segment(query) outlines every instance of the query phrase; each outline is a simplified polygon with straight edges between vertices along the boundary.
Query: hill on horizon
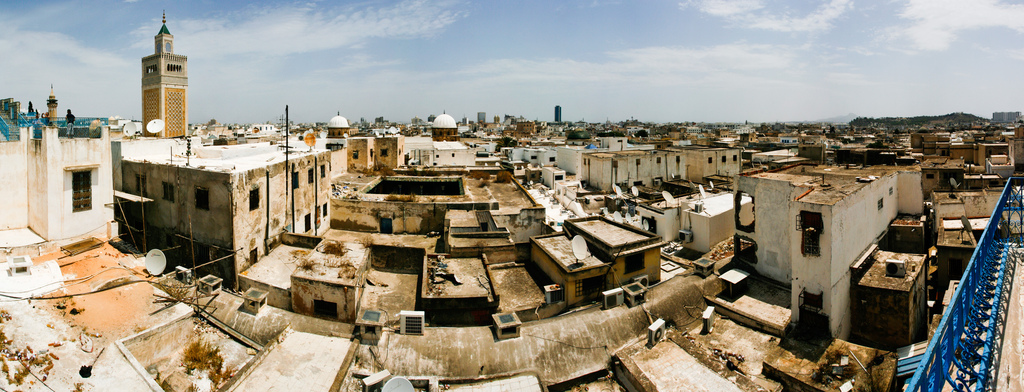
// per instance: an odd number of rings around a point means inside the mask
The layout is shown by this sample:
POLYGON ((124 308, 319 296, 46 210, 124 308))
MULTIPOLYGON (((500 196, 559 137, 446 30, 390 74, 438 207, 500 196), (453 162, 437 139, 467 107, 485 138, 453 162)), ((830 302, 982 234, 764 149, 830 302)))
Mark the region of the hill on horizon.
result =
POLYGON ((952 123, 957 124, 970 123, 988 121, 988 119, 971 114, 962 112, 949 113, 951 114, 935 116, 893 117, 872 118, 868 117, 858 117, 848 122, 852 126, 877 126, 881 125, 888 126, 920 126, 930 124, 948 124, 952 123))

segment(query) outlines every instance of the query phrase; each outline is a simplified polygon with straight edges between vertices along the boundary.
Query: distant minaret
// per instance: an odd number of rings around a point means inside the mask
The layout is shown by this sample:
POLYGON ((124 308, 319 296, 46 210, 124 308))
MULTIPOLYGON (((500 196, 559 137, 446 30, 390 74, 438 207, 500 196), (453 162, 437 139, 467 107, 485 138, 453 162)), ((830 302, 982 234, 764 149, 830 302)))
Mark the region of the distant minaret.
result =
POLYGON ((51 123, 57 118, 57 112, 58 102, 54 94, 53 90, 53 86, 51 84, 51 92, 47 101, 48 113, 48 118, 51 123))
POLYGON ((164 14, 162 27, 154 38, 155 42, 155 53, 142 59, 142 108, 144 125, 155 119, 162 119, 165 123, 165 128, 160 136, 169 137, 185 136, 188 124, 187 90, 188 86, 187 67, 187 57, 173 53, 173 38, 166 25, 166 15, 164 14))

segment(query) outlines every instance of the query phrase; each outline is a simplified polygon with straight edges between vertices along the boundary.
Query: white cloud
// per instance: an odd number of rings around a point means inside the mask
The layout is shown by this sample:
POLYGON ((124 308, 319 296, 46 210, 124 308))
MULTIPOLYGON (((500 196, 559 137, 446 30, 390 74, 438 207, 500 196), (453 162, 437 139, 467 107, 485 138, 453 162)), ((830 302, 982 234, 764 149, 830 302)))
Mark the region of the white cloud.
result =
POLYGON ((728 19, 733 24, 743 27, 783 32, 812 32, 828 30, 832 27, 832 23, 846 12, 852 8, 852 0, 831 0, 804 16, 792 16, 788 11, 781 14, 765 10, 765 4, 760 0, 693 0, 689 2, 680 3, 680 7, 684 9, 693 6, 703 13, 728 19))
MULTIPOLYGON (((421 0, 407 0, 390 7, 335 10, 324 10, 314 5, 284 6, 273 8, 251 9, 239 14, 233 14, 228 18, 192 19, 175 21, 172 33, 179 39, 178 47, 187 47, 188 55, 210 57, 225 57, 243 54, 270 55, 285 55, 343 48, 359 47, 374 38, 413 38, 434 36, 462 17, 463 13, 448 3, 434 3, 421 0)), ((151 25, 136 29, 134 35, 139 37, 135 47, 147 48, 152 45, 150 40, 154 31, 151 25)))
POLYGON ((934 51, 948 49, 951 43, 963 31, 994 27, 1003 27, 1024 33, 1024 5, 1016 4, 1006 4, 999 0, 974 0, 970 1, 954 0, 909 0, 906 9, 899 15, 903 18, 913 21, 912 25, 900 31, 901 35, 909 39, 917 49, 934 51))

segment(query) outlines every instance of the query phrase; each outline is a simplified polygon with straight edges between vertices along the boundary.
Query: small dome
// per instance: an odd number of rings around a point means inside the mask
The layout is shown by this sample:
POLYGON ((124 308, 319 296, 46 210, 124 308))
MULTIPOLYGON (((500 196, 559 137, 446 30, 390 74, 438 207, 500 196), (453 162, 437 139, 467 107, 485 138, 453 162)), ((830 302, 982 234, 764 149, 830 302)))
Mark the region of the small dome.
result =
POLYGON ((447 114, 443 114, 437 117, 436 117, 432 125, 434 129, 435 128, 457 128, 457 124, 454 118, 447 114))
POLYGON ((350 128, 348 120, 344 117, 339 115, 332 118, 328 123, 327 128, 350 128))

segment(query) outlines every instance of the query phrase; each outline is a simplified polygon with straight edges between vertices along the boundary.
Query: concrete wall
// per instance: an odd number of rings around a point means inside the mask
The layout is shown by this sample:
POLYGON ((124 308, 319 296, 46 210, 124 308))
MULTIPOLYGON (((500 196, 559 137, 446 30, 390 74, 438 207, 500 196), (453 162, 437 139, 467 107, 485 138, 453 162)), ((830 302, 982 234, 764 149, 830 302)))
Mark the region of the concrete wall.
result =
POLYGON ((294 274, 291 277, 292 312, 311 316, 322 317, 314 313, 314 300, 330 301, 337 305, 337 321, 351 323, 356 320, 356 313, 361 295, 362 287, 336 284, 329 281, 321 281, 294 274))
POLYGON ((683 152, 672 150, 652 150, 636 154, 616 154, 609 157, 604 155, 584 154, 582 168, 577 178, 588 182, 589 186, 605 191, 611 191, 616 184, 623 184, 632 185, 638 181, 646 186, 654 186, 654 178, 660 178, 664 181, 684 177, 689 169, 683 157, 683 152))
POLYGON ((897 205, 899 213, 903 214, 920 215, 924 213, 924 200, 925 196, 922 187, 920 186, 922 173, 919 171, 901 171, 896 174, 898 179, 896 189, 898 196, 898 203, 897 205))
POLYGON ((4 186, 0 188, 0 200, 4 200, 5 208, 0 209, 0 230, 29 227, 29 183, 32 179, 29 175, 29 167, 27 153, 28 139, 31 135, 27 128, 19 128, 15 131, 20 132, 20 140, 16 141, 0 142, 0 181, 4 186))
POLYGON ((263 291, 267 293, 266 301, 268 305, 288 311, 292 311, 292 298, 290 290, 278 287, 259 281, 255 280, 240 274, 238 277, 238 282, 239 292, 245 293, 250 288, 255 288, 263 291))
POLYGON ((851 294, 852 298, 850 311, 853 316, 853 329, 852 336, 869 342, 873 345, 892 350, 918 342, 917 338, 926 320, 927 311, 925 291, 925 273, 918 270, 910 291, 898 291, 858 285, 853 287, 851 294))
POLYGON ((348 165, 348 171, 363 171, 369 168, 372 168, 375 163, 374 157, 370 156, 373 149, 374 138, 359 137, 357 138, 347 138, 347 147, 348 153, 347 157, 348 165))
POLYGON ((583 152, 588 151, 582 149, 566 147, 558 147, 554 150, 556 151, 556 163, 558 168, 564 170, 567 174, 574 175, 578 174, 581 170, 582 164, 581 165, 583 152))
MULTIPOLYGON (((804 191, 806 188, 797 188, 785 181, 739 176, 736 180, 737 193, 743 192, 753 197, 754 225, 753 232, 745 232, 737 228, 736 235, 749 238, 756 243, 756 262, 754 266, 757 272, 779 282, 786 283, 792 281, 792 269, 790 261, 791 250, 799 243, 800 235, 794 228, 796 212, 791 210, 790 201, 804 191)), ((734 216, 740 214, 734 208, 734 216)))
POLYGON ((739 174, 741 161, 740 155, 741 149, 687 149, 684 154, 686 165, 686 177, 689 181, 704 183, 704 177, 714 175, 734 176, 739 174), (721 160, 725 156, 725 163, 721 160))

